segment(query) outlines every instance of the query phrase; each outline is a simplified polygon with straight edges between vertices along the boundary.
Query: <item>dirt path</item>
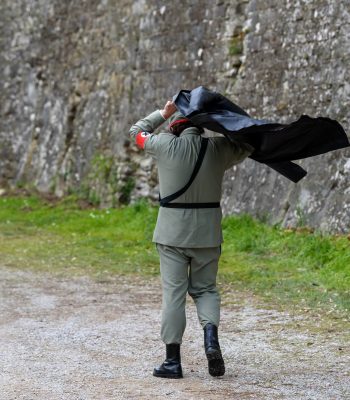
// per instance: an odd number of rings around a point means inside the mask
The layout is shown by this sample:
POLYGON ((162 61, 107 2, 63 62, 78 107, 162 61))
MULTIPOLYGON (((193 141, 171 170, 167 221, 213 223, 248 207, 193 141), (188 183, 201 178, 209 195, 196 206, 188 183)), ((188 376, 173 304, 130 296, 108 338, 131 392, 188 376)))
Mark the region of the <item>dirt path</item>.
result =
POLYGON ((307 317, 292 317, 288 314, 253 306, 249 299, 241 299, 230 306, 224 306, 222 311, 221 342, 228 370, 222 379, 210 377, 207 373, 202 343, 202 335, 191 299, 188 305, 188 323, 182 349, 184 379, 175 381, 151 377, 153 366, 163 361, 164 350, 159 338, 160 302, 160 287, 157 279, 112 278, 102 282, 96 282, 86 277, 71 278, 0 268, 0 400, 62 399, 73 400, 146 399, 269 399, 306 399, 329 400, 350 398, 349 347, 344 333, 324 330, 316 334, 305 329, 307 317))

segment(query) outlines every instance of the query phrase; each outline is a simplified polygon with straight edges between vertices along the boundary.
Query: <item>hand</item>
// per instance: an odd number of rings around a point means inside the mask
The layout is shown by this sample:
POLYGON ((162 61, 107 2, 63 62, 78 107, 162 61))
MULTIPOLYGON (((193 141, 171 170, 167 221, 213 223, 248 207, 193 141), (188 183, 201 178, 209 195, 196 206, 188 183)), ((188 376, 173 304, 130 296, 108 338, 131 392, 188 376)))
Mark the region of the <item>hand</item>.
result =
POLYGON ((177 111, 177 109, 175 105, 176 104, 171 101, 167 101, 167 102, 164 107, 162 111, 161 109, 161 112, 164 118, 167 119, 177 111))

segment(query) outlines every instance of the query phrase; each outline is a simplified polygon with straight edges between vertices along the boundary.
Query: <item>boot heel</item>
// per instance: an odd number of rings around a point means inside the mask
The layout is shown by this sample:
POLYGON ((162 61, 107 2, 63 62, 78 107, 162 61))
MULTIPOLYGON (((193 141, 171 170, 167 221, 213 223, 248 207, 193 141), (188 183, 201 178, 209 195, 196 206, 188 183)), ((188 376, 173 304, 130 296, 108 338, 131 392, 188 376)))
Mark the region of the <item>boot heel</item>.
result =
POLYGON ((220 350, 217 350, 206 354, 208 362, 208 371, 211 376, 223 376, 225 373, 225 366, 223 358, 220 350))
POLYGON ((225 364, 222 355, 218 339, 218 334, 217 327, 214 325, 209 323, 204 326, 204 342, 205 352, 208 362, 208 371, 210 375, 216 377, 225 375, 225 364))

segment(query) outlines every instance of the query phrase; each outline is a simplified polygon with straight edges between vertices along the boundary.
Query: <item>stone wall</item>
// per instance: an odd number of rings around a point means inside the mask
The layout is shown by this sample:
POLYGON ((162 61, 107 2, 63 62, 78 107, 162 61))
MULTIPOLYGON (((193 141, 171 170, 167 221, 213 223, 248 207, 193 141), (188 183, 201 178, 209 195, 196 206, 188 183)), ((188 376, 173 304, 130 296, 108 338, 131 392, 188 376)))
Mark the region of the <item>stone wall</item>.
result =
MULTIPOLYGON (((238 79, 230 90, 233 97, 239 99, 239 103, 254 115, 287 122, 297 118, 302 114, 313 116, 326 116, 337 119, 349 131, 350 70, 347 66, 350 59, 350 10, 346 2, 316 0, 306 1, 284 0, 251 1, 247 9, 246 28, 248 32, 244 41, 244 60, 238 79)), ((284 225, 306 224, 326 230, 348 232, 350 227, 350 150, 340 150, 329 154, 304 160, 300 163, 309 173, 299 184, 290 183, 272 171, 248 160, 243 167, 228 174, 225 184, 224 208, 226 212, 253 212, 257 214, 271 216, 273 221, 283 221, 284 225)))
MULTIPOLYGON (((83 193, 103 206, 115 205, 144 195, 156 199, 156 173, 153 163, 137 151, 128 141, 127 131, 131 123, 162 105, 179 89, 192 88, 201 84, 227 95, 255 116, 287 122, 306 112, 309 116, 323 115, 338 119, 348 129, 350 83, 348 70, 350 49, 349 12, 345 2, 317 0, 302 1, 276 0, 257 1, 249 0, 223 1, 197 0, 178 3, 153 0, 82 0, 78 2, 65 0, 2 0, 0 6, 1 64, 0 181, 2 186, 30 185, 42 191, 62 195, 74 191, 83 193)), ((225 213, 247 212, 292 225, 304 223, 330 231, 347 231, 350 223, 350 192, 349 188, 350 154, 348 150, 301 161, 310 174, 296 185, 263 166, 248 160, 227 173, 224 186, 223 208, 225 213)))

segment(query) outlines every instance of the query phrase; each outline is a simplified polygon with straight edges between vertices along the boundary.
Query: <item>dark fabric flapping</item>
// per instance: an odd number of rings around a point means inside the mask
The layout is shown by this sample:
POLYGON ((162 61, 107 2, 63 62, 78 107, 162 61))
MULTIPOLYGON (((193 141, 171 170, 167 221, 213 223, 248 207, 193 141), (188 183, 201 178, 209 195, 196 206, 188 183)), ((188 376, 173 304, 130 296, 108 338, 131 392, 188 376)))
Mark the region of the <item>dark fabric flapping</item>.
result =
POLYGON ((312 118, 303 114, 298 120, 288 124, 282 124, 269 120, 252 118, 241 108, 219 93, 211 91, 201 86, 191 90, 181 90, 173 99, 179 111, 187 118, 197 125, 212 131, 224 134, 227 138, 248 143, 255 149, 249 158, 267 165, 294 182, 297 182, 306 175, 306 170, 291 161, 310 157, 350 146, 349 140, 343 128, 337 121, 324 117, 312 118))

